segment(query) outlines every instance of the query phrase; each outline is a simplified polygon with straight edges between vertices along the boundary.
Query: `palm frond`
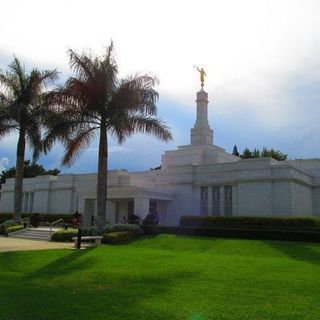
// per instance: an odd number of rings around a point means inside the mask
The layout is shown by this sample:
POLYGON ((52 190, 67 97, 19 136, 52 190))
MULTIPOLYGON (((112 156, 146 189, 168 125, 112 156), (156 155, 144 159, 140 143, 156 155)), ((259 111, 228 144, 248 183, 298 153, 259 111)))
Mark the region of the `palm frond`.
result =
POLYGON ((26 77, 25 73, 25 69, 21 64, 21 63, 17 57, 15 55, 14 57, 14 61, 9 65, 9 69, 13 72, 11 73, 15 75, 18 77, 19 81, 19 85, 21 89, 22 93, 25 89, 27 80, 26 77))
POLYGON ((11 134, 12 131, 16 130, 16 126, 7 124, 1 124, 0 122, 0 139, 11 134))
POLYGON ((156 78, 146 75, 141 76, 135 75, 121 81, 117 90, 114 94, 111 101, 110 106, 110 112, 114 112, 114 110, 119 108, 125 108, 129 110, 127 111, 133 113, 135 112, 148 115, 156 115, 157 113, 156 103, 159 97, 157 91, 154 90, 153 86, 159 82, 156 78))
POLYGON ((91 78, 92 80, 94 77, 94 66, 91 54, 79 54, 74 51, 70 49, 69 51, 68 49, 69 57, 69 61, 71 69, 76 73, 81 80, 86 81, 91 78))
POLYGON ((67 166, 71 166, 76 157, 78 157, 90 143, 93 139, 95 136, 95 128, 90 128, 90 129, 83 131, 78 132, 74 138, 69 141, 65 151, 65 153, 62 160, 62 165, 67 166))
POLYGON ((172 136, 168 126, 160 119, 142 115, 130 115, 121 122, 118 122, 117 125, 110 126, 108 129, 109 133, 110 133, 117 138, 119 144, 121 144, 129 137, 136 133, 142 133, 146 134, 153 135, 157 138, 165 142, 168 142, 172 140, 172 136))

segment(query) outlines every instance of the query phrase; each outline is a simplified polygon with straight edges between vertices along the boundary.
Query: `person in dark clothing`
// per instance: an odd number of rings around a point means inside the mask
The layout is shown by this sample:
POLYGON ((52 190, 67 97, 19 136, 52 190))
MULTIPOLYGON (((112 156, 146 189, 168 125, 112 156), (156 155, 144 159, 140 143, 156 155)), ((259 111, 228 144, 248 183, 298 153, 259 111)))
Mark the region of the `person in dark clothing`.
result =
POLYGON ((73 214, 73 218, 72 223, 73 221, 73 227, 75 228, 79 228, 79 227, 81 224, 81 214, 77 211, 73 214))
POLYGON ((154 224, 157 225, 158 225, 159 221, 159 216, 156 210, 154 213, 154 224))

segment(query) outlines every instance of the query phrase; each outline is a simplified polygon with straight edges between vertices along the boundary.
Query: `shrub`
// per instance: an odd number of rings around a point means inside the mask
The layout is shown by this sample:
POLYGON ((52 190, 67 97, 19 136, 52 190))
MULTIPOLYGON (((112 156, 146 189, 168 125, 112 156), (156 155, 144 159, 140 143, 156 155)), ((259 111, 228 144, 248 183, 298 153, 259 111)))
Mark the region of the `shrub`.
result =
POLYGON ((8 220, 12 220, 13 218, 13 213, 0 213, 0 224, 1 224, 6 221, 8 220))
POLYGON ((135 215, 129 215, 128 218, 128 223, 131 224, 139 224, 141 218, 139 216, 135 215))
POLYGON ((44 217, 38 213, 34 213, 30 218, 30 222, 33 227, 38 227, 40 223, 44 221, 44 217))
POLYGON ((72 214, 54 214, 40 213, 43 218, 43 221, 51 223, 56 221, 62 218, 65 223, 72 223, 72 214))
MULTIPOLYGON (((64 214, 36 213, 22 213, 21 216, 23 218, 27 218, 31 219, 31 218, 34 214, 38 214, 42 217, 44 222, 54 222, 62 218, 65 223, 71 223, 72 221, 72 214, 64 214)), ((13 219, 13 213, 0 213, 0 223, 10 219, 13 219)))
POLYGON ((152 213, 149 213, 145 218, 142 223, 144 225, 156 225, 158 224, 158 220, 156 215, 152 213))
POLYGON ((72 238, 77 236, 78 232, 78 230, 76 229, 67 229, 65 230, 60 230, 53 233, 51 237, 51 241, 58 242, 71 242, 73 241, 72 238))
POLYGON ((84 236, 97 236, 101 235, 105 232, 105 228, 97 228, 93 227, 90 227, 86 228, 81 228, 82 234, 84 236))
POLYGON ((182 216, 180 221, 180 225, 184 227, 193 227, 234 228, 243 228, 266 229, 310 229, 320 229, 320 220, 316 218, 301 218, 269 217, 232 217, 192 216, 182 216))
POLYGON ((115 244, 124 243, 137 237, 138 237, 137 233, 132 231, 117 231, 115 232, 108 232, 103 235, 102 243, 107 244, 115 244))
POLYGON ((5 230, 5 234, 7 237, 9 233, 24 229, 24 226, 22 225, 14 225, 16 226, 11 226, 6 228, 5 230))
POLYGON ((109 225, 104 228, 104 229, 106 233, 124 231, 129 231, 137 235, 141 235, 143 232, 139 225, 133 224, 116 224, 112 225, 109 225))
POLYGON ((253 229, 237 228, 239 229, 224 228, 218 227, 220 228, 193 227, 189 227, 155 226, 142 226, 144 234, 148 235, 167 234, 189 235, 196 236, 216 237, 235 238, 251 239, 264 240, 278 240, 295 241, 316 242, 320 242, 320 231, 316 231, 310 230, 309 231, 287 230, 275 229, 277 230, 269 229, 253 229))
POLYGON ((18 220, 13 220, 15 219, 8 220, 0 224, 0 234, 6 234, 6 229, 9 227, 23 225, 26 223, 28 224, 29 223, 29 219, 25 218, 24 219, 18 220))

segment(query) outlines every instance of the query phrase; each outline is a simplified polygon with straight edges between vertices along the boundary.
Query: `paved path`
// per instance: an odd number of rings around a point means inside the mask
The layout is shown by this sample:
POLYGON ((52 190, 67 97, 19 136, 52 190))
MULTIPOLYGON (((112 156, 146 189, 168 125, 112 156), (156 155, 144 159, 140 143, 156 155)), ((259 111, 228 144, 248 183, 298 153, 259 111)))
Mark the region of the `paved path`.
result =
POLYGON ((66 248, 72 249, 74 244, 72 243, 64 243, 54 242, 35 240, 30 240, 14 238, 11 238, 0 236, 0 252, 9 251, 33 250, 55 249, 59 249, 66 248))

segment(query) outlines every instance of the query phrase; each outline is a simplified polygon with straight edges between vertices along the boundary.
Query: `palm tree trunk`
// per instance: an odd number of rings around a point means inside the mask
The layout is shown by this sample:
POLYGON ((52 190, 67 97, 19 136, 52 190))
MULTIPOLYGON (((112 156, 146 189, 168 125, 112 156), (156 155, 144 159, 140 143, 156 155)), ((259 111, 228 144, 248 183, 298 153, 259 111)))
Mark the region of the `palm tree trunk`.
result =
POLYGON ((21 219, 22 194, 23 183, 24 163, 25 147, 26 143, 25 138, 25 132, 22 130, 20 130, 17 148, 16 159, 16 173, 15 177, 14 196, 14 219, 21 219))
POLYGON ((106 219, 106 211, 107 189, 107 172, 108 150, 108 144, 106 127, 102 123, 100 130, 99 150, 98 169, 97 195, 97 212, 96 227, 100 228, 104 226, 106 219))

